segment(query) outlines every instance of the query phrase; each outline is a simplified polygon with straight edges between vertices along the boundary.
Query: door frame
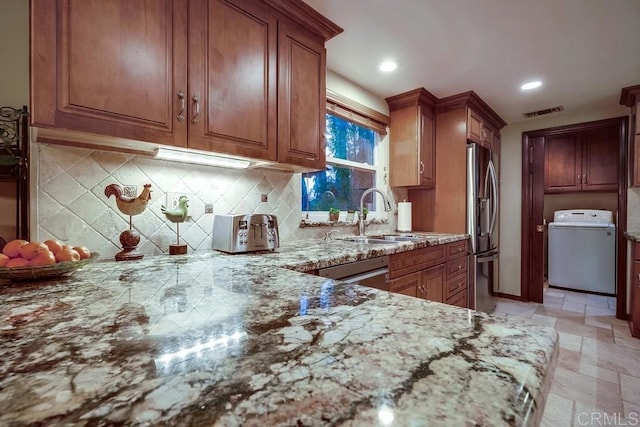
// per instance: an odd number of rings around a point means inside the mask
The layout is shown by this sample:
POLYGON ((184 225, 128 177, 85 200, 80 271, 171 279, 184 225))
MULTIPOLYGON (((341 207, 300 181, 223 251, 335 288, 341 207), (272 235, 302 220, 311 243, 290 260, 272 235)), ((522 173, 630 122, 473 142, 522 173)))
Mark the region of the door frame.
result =
POLYGON ((543 232, 536 231, 536 227, 543 224, 544 192, 544 143, 545 137, 596 128, 615 124, 619 128, 618 181, 617 207, 618 213, 618 221, 616 225, 617 243, 617 264, 616 317, 622 319, 628 319, 626 311, 627 287, 627 244, 625 236, 627 221, 627 192, 628 182, 627 163, 628 141, 627 131, 628 127, 628 116, 614 118, 529 131, 522 133, 522 203, 521 226, 521 300, 543 303, 543 284, 544 278, 543 263, 544 225, 543 232))

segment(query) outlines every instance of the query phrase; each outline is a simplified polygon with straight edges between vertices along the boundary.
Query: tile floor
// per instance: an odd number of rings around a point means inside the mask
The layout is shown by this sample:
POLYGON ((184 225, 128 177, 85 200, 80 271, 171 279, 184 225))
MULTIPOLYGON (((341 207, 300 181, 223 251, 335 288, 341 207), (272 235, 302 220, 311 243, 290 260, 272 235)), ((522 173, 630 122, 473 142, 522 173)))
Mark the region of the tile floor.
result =
POLYGON ((615 318, 615 298, 568 291, 547 287, 544 298, 544 304, 526 303, 505 299, 499 299, 494 314, 498 316, 516 316, 553 327, 559 332, 560 346, 559 358, 541 425, 551 427, 574 426, 640 426, 640 339, 631 337, 628 322, 615 318))

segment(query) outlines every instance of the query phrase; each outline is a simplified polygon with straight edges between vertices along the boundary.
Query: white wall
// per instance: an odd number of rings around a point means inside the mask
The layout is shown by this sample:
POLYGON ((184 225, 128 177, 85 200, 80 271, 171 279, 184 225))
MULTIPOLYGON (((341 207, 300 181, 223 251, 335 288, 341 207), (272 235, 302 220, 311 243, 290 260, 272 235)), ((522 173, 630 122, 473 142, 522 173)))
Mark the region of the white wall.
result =
MULTIPOLYGON (((501 188, 500 239, 501 256, 500 269, 500 292, 517 296, 521 296, 521 212, 522 194, 521 190, 522 182, 522 133, 528 131, 629 115, 629 109, 623 106, 618 106, 607 109, 599 109, 574 113, 568 112, 558 113, 508 125, 501 132, 502 143, 501 150, 501 188)), ((636 209, 633 213, 629 208, 629 214, 628 224, 640 224, 640 210, 636 209)), ((640 194, 629 192, 629 206, 640 206, 640 194)))

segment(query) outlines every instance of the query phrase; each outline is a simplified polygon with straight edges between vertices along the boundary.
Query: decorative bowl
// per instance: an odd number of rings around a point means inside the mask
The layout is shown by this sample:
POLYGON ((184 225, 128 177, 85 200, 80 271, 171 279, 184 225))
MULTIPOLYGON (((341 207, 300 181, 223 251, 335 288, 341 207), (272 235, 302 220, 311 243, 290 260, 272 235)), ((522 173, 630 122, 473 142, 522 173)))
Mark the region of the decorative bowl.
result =
POLYGON ((61 262, 55 264, 40 266, 32 266, 9 268, 0 268, 0 279, 12 280, 16 281, 25 280, 36 280, 53 278, 71 274, 84 266, 93 262, 99 257, 99 253, 92 253, 90 257, 84 260, 61 262))

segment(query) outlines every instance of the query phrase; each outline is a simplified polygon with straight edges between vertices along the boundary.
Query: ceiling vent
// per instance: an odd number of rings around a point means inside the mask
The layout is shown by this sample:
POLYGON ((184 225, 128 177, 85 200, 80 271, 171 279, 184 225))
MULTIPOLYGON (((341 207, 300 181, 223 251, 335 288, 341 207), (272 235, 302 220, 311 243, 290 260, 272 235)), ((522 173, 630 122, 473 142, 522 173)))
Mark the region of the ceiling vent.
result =
POLYGON ((558 106, 556 107, 550 108, 536 111, 532 112, 524 113, 522 114, 527 118, 535 117, 549 114, 557 112, 564 111, 564 107, 562 106, 558 106))

